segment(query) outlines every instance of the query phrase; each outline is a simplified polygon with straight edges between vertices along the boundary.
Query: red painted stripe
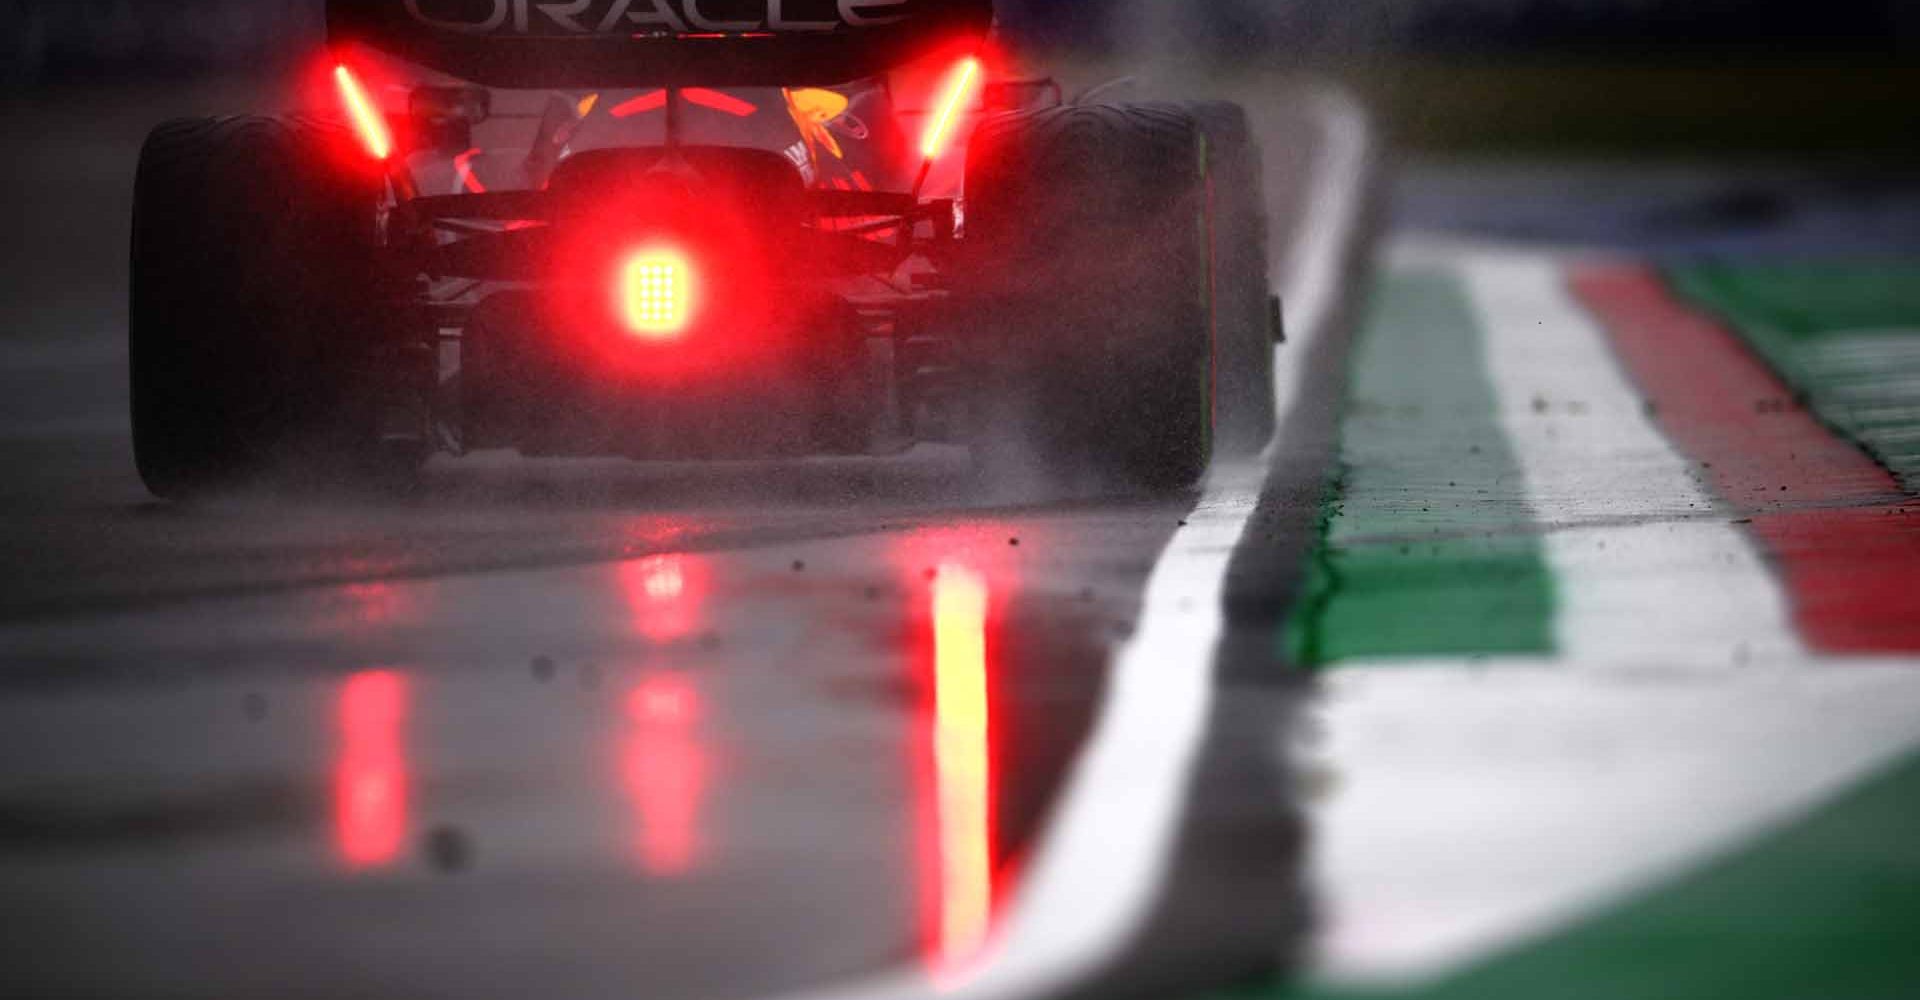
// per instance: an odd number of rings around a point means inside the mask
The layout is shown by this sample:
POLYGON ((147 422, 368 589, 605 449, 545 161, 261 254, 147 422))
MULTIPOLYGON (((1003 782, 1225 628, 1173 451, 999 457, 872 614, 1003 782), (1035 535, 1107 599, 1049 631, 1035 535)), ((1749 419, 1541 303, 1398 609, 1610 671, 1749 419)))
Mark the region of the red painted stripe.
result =
POLYGON ((1751 520, 1751 530, 1772 557, 1792 598, 1797 625, 1809 646, 1828 653, 1884 654, 1920 652, 1920 505, 1903 495, 1894 477, 1853 445, 1833 434, 1794 400, 1794 393, 1721 322, 1676 299, 1656 272, 1638 265, 1580 268, 1570 277, 1573 291, 1609 330, 1616 352, 1646 394, 1669 438, 1696 461, 1726 504, 1751 520))

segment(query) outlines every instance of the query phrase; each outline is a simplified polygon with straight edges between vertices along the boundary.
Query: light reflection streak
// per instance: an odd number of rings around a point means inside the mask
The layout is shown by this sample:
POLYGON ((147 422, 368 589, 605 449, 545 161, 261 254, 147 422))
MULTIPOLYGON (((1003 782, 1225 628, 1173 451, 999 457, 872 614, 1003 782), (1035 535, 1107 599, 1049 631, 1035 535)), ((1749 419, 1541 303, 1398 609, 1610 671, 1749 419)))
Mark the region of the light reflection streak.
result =
POLYGON ((410 693, 407 679, 392 671, 376 670, 357 673, 348 678, 339 693, 338 716, 342 745, 334 780, 335 830, 338 850, 349 868, 363 869, 387 865, 397 858, 404 844, 408 822, 408 777, 404 743, 410 693))
POLYGON ((641 867, 649 875, 670 878, 684 876, 698 868, 705 853, 700 822, 712 767, 701 737, 705 705, 701 690, 690 676, 676 672, 657 672, 646 677, 631 691, 626 708, 633 728, 623 763, 623 778, 639 816, 640 833, 638 850, 641 867))
POLYGON ((382 626, 397 623, 411 611, 410 601, 401 589, 390 583, 377 581, 349 584, 341 588, 341 593, 350 605, 352 623, 364 626, 382 626))
POLYGON ((985 946, 993 909, 992 811, 993 807, 990 749, 990 711, 986 637, 989 591, 985 578, 969 569, 950 564, 941 566, 933 582, 932 604, 935 696, 932 742, 934 770, 939 890, 935 963, 937 973, 952 974, 961 971, 985 946))
POLYGON ((668 554, 651 556, 621 564, 617 570, 636 631, 653 642, 668 643, 688 637, 701 625, 708 588, 708 564, 702 557, 688 554, 668 554))

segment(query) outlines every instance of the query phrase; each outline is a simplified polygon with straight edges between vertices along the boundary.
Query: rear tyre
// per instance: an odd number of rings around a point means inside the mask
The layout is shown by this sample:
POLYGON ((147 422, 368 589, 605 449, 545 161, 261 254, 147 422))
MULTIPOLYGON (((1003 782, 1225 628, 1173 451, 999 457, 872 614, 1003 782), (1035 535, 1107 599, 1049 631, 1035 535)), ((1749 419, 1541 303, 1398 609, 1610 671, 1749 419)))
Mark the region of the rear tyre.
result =
POLYGON ((150 492, 167 499, 249 484, 269 472, 294 474, 295 478, 373 473, 393 477, 401 466, 418 467, 418 455, 380 447, 370 387, 385 299, 374 263, 375 210, 382 191, 379 177, 340 166, 337 156, 352 140, 333 125, 305 118, 234 117, 174 121, 155 129, 144 146, 136 181, 131 261, 130 355, 133 435, 137 467, 150 492))
POLYGON ((1218 357, 1217 450, 1221 455, 1256 455, 1272 440, 1276 426, 1274 381, 1275 339, 1269 272, 1269 226, 1264 184, 1264 160, 1243 106, 1222 100, 1179 104, 1200 126, 1208 142, 1211 164, 1218 357))
POLYGON ((1215 373, 1212 247, 1208 145, 1194 117, 1173 106, 1066 106, 1001 116, 981 124, 970 147, 967 182, 966 261, 958 276, 961 308, 982 351, 977 450, 991 474, 1002 464, 1008 438, 1028 444, 1044 475, 1075 478, 1092 473, 1111 485, 1156 491, 1189 488, 1205 474, 1213 451, 1215 373))

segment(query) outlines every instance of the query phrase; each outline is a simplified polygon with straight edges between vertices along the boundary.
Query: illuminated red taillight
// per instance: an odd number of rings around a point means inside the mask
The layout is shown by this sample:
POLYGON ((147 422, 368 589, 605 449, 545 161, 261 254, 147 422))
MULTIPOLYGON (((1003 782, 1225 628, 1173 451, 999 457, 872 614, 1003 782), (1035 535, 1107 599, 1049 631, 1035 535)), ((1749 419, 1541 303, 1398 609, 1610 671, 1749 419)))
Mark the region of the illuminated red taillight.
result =
POLYGON ((681 253, 665 250, 647 250, 630 255, 619 267, 617 292, 621 315, 630 333, 646 339, 671 339, 686 329, 694 307, 694 277, 690 263, 681 253))
POLYGON ((336 66, 334 76, 343 106, 368 153, 376 160, 385 161, 392 155, 394 147, 392 135, 385 118, 373 102, 356 76, 344 64, 336 66))
POLYGON ((921 150, 925 158, 930 161, 938 158, 947 145, 963 106, 972 94, 981 74, 981 65, 978 59, 969 57, 954 68, 950 74, 923 138, 921 150))

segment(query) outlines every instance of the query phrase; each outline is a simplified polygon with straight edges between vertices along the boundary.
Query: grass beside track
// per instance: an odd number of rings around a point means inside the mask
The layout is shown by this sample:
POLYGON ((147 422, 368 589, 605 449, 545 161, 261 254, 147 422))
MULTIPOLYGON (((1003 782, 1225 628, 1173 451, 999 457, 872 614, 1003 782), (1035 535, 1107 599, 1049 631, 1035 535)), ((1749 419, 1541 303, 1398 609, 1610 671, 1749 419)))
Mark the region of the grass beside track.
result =
POLYGON ((1710 264, 1676 267, 1668 273, 1679 294, 1727 320, 1784 381, 1795 388, 1824 422, 1862 446, 1895 473, 1909 491, 1920 491, 1920 261, 1879 261, 1850 263, 1710 264))

